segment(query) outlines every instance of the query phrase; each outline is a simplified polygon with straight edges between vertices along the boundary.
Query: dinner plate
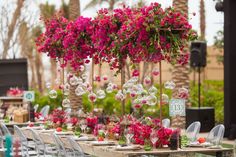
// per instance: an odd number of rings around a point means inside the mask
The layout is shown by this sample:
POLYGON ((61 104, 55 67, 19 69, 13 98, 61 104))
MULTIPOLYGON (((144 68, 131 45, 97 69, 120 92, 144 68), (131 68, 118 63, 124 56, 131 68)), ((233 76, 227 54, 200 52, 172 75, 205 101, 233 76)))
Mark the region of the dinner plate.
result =
POLYGON ((69 131, 63 132, 62 130, 61 132, 55 131, 55 134, 60 135, 70 135, 75 134, 73 132, 69 131))
POLYGON ((192 142, 187 146, 194 147, 207 147, 213 145, 211 143, 207 142, 202 143, 196 142, 192 142))
POLYGON ((84 136, 80 137, 74 136, 73 139, 77 141, 92 141, 96 139, 93 137, 84 136))
POLYGON ((51 133, 55 131, 54 129, 50 129, 48 130, 44 129, 39 131, 41 132, 39 133, 51 133))
POLYGON ((110 141, 94 141, 90 143, 95 146, 99 146, 102 145, 100 146, 107 145, 115 145, 115 143, 110 141))
POLYGON ((136 145, 122 146, 119 145, 115 147, 115 150, 122 151, 133 150, 137 150, 141 149, 141 147, 136 145))
POLYGON ((27 128, 37 130, 42 130, 43 128, 43 126, 32 126, 34 127, 27 126, 27 128))

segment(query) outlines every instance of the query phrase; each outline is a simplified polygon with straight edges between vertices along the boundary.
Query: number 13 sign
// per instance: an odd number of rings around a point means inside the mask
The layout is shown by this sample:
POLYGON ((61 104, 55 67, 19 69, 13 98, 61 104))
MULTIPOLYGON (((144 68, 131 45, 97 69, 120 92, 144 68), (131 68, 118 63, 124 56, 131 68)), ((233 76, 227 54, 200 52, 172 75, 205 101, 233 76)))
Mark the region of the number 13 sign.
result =
POLYGON ((185 116, 185 100, 183 99, 171 99, 169 105, 169 114, 171 117, 178 116, 185 116))

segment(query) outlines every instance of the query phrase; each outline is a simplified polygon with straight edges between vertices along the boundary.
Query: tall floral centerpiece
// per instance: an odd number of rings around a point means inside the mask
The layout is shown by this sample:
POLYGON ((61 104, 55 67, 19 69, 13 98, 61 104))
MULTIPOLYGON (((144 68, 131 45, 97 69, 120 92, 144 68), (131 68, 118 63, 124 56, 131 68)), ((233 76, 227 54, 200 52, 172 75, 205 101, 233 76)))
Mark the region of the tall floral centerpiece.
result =
MULTIPOLYGON (((160 85, 162 84, 161 63, 164 60, 172 64, 187 64, 189 59, 189 53, 183 51, 186 41, 190 41, 196 39, 196 33, 192 29, 191 25, 188 22, 187 16, 175 11, 173 8, 162 9, 160 3, 152 3, 151 5, 132 9, 125 7, 121 9, 116 9, 110 14, 107 9, 103 9, 98 12, 98 16, 94 20, 94 28, 93 41, 96 48, 97 49, 96 58, 110 63, 111 69, 118 68, 118 72, 121 72, 121 85, 124 85, 124 69, 125 61, 128 57, 132 63, 149 62, 159 63, 160 69, 160 85)), ((160 105, 162 102, 162 88, 160 88, 160 105)), ((123 112, 124 114, 124 99, 122 103, 123 112)), ((160 113, 161 111, 161 105, 160 106, 160 113)))
MULTIPOLYGON (((121 72, 121 90, 118 94, 122 95, 123 89, 123 85, 125 80, 124 75, 124 67, 126 59, 130 59, 131 63, 150 62, 159 63, 160 69, 160 85, 162 85, 161 62, 164 60, 172 64, 187 64, 189 57, 189 53, 183 51, 186 41, 190 41, 196 39, 196 33, 192 30, 191 26, 188 22, 187 16, 176 11, 172 8, 162 9, 160 3, 152 3, 151 5, 138 8, 133 8, 125 7, 110 12, 106 9, 99 10, 97 16, 94 20, 81 16, 74 21, 67 21, 64 17, 56 16, 46 22, 46 31, 37 39, 37 44, 39 52, 45 52, 52 58, 63 59, 62 67, 68 64, 77 71, 84 62, 89 63, 92 57, 94 63, 108 62, 112 69, 118 69, 118 72, 121 72)), ((124 114, 125 102, 124 97, 121 97, 123 114, 124 114)), ((96 97, 92 89, 92 95, 90 92, 91 100, 96 100, 96 97)), ((160 104, 162 103, 162 87, 160 86, 160 104)), ((160 113, 161 111, 161 105, 160 106, 160 113)))
MULTIPOLYGON (((93 43, 91 41, 91 37, 93 33, 93 28, 92 19, 81 16, 74 21, 67 21, 63 16, 56 15, 51 19, 46 21, 46 31, 38 37, 38 39, 36 42, 39 52, 47 53, 49 57, 57 60, 58 61, 62 60, 60 65, 64 68, 66 65, 70 65, 76 72, 80 70, 84 63, 89 63, 90 59, 93 55, 95 51, 93 47, 93 43)), ((61 86, 64 87, 64 95, 69 95, 65 93, 66 87, 69 89, 68 86, 61 86)), ((70 101, 66 97, 64 100, 70 101)), ((73 86, 77 85, 77 83, 74 83, 73 86)), ((64 71, 63 76, 64 78, 64 71)))
MULTIPOLYGON (((188 22, 187 16, 175 11, 173 8, 162 9, 160 3, 153 3, 149 6, 145 6, 137 9, 133 9, 130 13, 131 14, 126 20, 121 27, 117 34, 117 38, 112 45, 112 49, 119 49, 120 51, 119 55, 126 56, 123 58, 129 57, 132 63, 140 63, 141 61, 159 63, 160 69, 160 104, 162 104, 162 88, 161 61, 165 60, 172 64, 184 64, 188 63, 189 57, 189 53, 183 51, 186 41, 190 41, 195 39, 197 37, 191 26, 188 22)), ((160 119, 161 117, 161 105, 160 106, 160 119)), ((128 11, 124 9, 125 12, 128 11)))
MULTIPOLYGON (((118 69, 117 73, 118 72, 121 72, 121 88, 125 81, 124 67, 125 61, 127 58, 127 53, 121 53, 119 45, 116 45, 117 40, 119 40, 118 32, 119 32, 122 27, 123 27, 125 22, 133 15, 131 9, 126 7, 125 7, 121 9, 116 9, 115 8, 113 12, 108 12, 108 9, 102 9, 98 11, 98 13, 97 17, 93 20, 94 26, 94 33, 92 37, 92 39, 94 43, 95 48, 97 52, 94 56, 95 62, 98 63, 103 61, 108 62, 112 70, 113 69, 118 69)), ((122 99, 122 112, 124 115, 125 105, 125 101, 126 100, 122 99)))

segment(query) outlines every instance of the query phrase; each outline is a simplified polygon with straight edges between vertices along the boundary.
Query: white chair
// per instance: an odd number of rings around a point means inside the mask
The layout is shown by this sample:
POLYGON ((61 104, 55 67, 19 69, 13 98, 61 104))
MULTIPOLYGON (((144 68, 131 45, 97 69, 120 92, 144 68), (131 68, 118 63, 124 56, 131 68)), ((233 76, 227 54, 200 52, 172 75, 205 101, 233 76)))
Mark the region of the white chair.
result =
POLYGON ((4 152, 5 151, 4 144, 5 137, 2 132, 0 128, 0 152, 4 152))
POLYGON ((197 137, 200 131, 201 125, 202 124, 198 121, 194 122, 188 126, 188 128, 186 130, 186 134, 187 138, 191 141, 189 142, 196 142, 197 141, 197 137))
POLYGON ((220 124, 220 125, 215 126, 209 133, 207 137, 206 141, 216 146, 219 146, 224 136, 225 129, 224 125, 220 124))
POLYGON ((170 119, 166 118, 167 119, 163 119, 162 122, 162 126, 165 128, 169 128, 170 126, 170 119))
POLYGON ((0 123, 1 128, 2 130, 3 136, 10 135, 11 135, 11 134, 9 130, 4 123, 0 123))
POLYGON ((40 104, 36 104, 35 106, 34 104, 34 112, 37 112, 39 105, 40 104))
POLYGON ((62 107, 58 107, 57 110, 62 110, 62 107))
POLYGON ((67 138, 69 143, 72 148, 74 153, 74 157, 90 157, 90 155, 85 155, 82 149, 78 143, 71 137, 69 137, 67 138))
POLYGON ((59 153, 58 152, 58 156, 64 157, 68 156, 66 157, 73 157, 74 155, 74 153, 72 149, 66 148, 65 148, 64 144, 61 140, 59 136, 54 133, 53 134, 53 138, 56 145, 57 149, 59 153))
POLYGON ((39 155, 43 154, 43 156, 48 155, 56 156, 58 155, 58 151, 57 151, 55 146, 49 144, 45 144, 40 136, 35 130, 31 129, 29 129, 31 132, 33 140, 35 143, 35 148, 38 156, 41 156, 39 155))
POLYGON ((14 131, 17 136, 19 139, 21 147, 21 156, 26 156, 28 157, 33 155, 37 155, 37 152, 35 151, 28 151, 32 148, 35 148, 35 143, 33 142, 28 142, 27 138, 26 137, 23 133, 18 126, 14 125, 14 131))
POLYGON ((47 105, 43 107, 40 112, 42 116, 43 118, 44 116, 44 118, 48 116, 50 108, 50 107, 51 106, 47 105))

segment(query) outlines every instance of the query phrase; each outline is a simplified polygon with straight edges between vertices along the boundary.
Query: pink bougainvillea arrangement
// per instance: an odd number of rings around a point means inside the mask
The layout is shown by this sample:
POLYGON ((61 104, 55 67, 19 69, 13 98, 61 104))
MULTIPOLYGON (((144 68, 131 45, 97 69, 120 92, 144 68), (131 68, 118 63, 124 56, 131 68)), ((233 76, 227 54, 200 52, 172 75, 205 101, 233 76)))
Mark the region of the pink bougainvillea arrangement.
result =
POLYGON ((132 63, 138 63, 142 61, 155 62, 160 62, 161 60, 165 60, 173 64, 185 64, 188 62, 189 54, 184 49, 186 41, 194 40, 197 36, 188 22, 187 14, 186 16, 176 11, 172 8, 162 9, 160 3, 152 3, 151 5, 138 8, 133 8, 125 7, 118 9, 114 9, 112 13, 105 9, 99 10, 97 17, 93 19, 80 16, 74 21, 69 21, 60 16, 55 16, 54 18, 45 21, 46 27, 46 31, 42 34, 40 36, 36 42, 39 52, 45 52, 52 58, 62 59, 65 61, 60 64, 64 67, 68 62, 75 70, 79 70, 79 66, 90 61, 89 58, 92 58, 96 64, 103 62, 109 62, 111 69, 122 69, 124 62, 128 57, 132 63))

